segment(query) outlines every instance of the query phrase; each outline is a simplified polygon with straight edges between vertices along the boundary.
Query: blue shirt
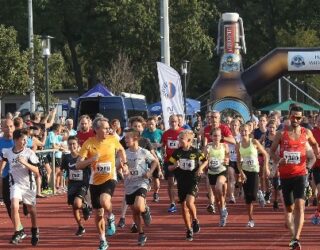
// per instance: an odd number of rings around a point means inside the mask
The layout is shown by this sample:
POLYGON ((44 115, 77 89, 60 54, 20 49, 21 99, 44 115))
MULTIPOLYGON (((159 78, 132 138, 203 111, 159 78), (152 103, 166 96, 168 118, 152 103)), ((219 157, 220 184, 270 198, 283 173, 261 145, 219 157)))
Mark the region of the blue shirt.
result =
MULTIPOLYGON (((1 158, 3 156, 2 153, 2 149, 7 148, 12 148, 14 146, 14 142, 13 139, 7 139, 3 137, 0 137, 0 154, 1 158)), ((8 176, 9 172, 9 166, 8 161, 4 168, 2 173, 2 177, 5 178, 8 176)))
MULTIPOLYGON (((52 131, 51 130, 48 134, 45 145, 46 150, 47 149, 52 149, 54 144, 56 144, 61 145, 63 137, 61 135, 57 135, 52 131)), ((58 158, 62 158, 62 153, 61 151, 57 151, 55 154, 55 157, 58 158)))

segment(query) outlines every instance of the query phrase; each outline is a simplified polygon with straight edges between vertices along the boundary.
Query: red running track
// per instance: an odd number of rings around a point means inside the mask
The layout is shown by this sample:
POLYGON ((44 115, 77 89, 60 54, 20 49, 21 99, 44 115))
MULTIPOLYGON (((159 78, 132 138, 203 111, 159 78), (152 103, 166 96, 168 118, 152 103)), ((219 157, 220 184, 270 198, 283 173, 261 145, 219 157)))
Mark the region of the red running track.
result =
MULTIPOLYGON (((189 242, 185 240, 185 230, 180 207, 176 214, 167 214, 168 200, 165 188, 166 184, 162 181, 162 188, 160 194, 160 203, 153 203, 150 192, 147 200, 151 210, 153 220, 151 226, 144 229, 148 239, 144 247, 137 247, 137 234, 130 233, 131 219, 131 213, 129 208, 126 219, 127 225, 124 229, 118 229, 116 235, 108 238, 109 248, 122 250, 127 249, 169 249, 177 250, 188 249, 262 249, 289 249, 288 245, 290 238, 288 230, 284 228, 283 210, 276 212, 272 210, 272 205, 268 204, 265 208, 260 208, 256 203, 254 216, 256 225, 254 228, 246 228, 247 218, 245 207, 243 201, 228 206, 229 215, 227 226, 223 228, 218 227, 219 215, 209 215, 206 210, 207 201, 205 188, 202 183, 197 204, 197 208, 201 229, 200 233, 196 234, 193 241, 189 242)), ((80 238, 74 235, 77 227, 72 216, 71 208, 66 205, 66 195, 59 195, 44 199, 38 199, 37 209, 40 232, 40 241, 37 247, 32 247, 30 243, 30 237, 25 238, 18 246, 8 244, 13 232, 12 225, 3 206, 0 207, 0 249, 74 249, 97 249, 99 239, 92 218, 85 222, 86 234, 80 238)), ((305 222, 301 239, 303 250, 320 249, 320 225, 316 226, 311 224, 310 219, 316 207, 306 207, 305 222)), ((114 213, 118 222, 119 216, 123 186, 121 182, 117 187, 113 200, 114 213)), ((30 235, 30 219, 22 215, 22 222, 26 229, 26 233, 30 235)))

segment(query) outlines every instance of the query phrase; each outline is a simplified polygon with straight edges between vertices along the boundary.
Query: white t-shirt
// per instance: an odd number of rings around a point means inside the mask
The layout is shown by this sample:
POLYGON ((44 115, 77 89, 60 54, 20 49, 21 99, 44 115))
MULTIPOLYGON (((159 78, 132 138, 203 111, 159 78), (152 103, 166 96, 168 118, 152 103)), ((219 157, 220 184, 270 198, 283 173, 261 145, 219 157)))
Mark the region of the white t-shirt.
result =
POLYGON ((30 171, 27 167, 17 161, 18 157, 24 157, 29 164, 35 165, 39 163, 39 160, 35 153, 35 152, 28 148, 26 148, 20 152, 18 153, 13 152, 13 148, 9 148, 7 149, 3 149, 3 159, 7 161, 9 163, 9 167, 10 185, 13 185, 18 184, 22 186, 24 186, 28 188, 31 184, 35 183, 33 172, 30 171))

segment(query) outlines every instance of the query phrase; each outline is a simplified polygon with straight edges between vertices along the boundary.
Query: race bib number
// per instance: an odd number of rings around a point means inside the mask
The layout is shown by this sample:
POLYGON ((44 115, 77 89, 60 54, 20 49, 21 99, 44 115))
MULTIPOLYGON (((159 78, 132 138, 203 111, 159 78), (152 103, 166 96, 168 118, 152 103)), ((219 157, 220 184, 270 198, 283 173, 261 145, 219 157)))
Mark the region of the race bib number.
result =
POLYGON ((139 170, 135 168, 136 169, 130 169, 130 171, 129 171, 131 176, 133 177, 137 177, 140 176, 139 170))
POLYGON ((296 152, 284 151, 284 157, 286 160, 287 164, 299 164, 300 162, 300 152, 296 152))
POLYGON ((111 171, 111 162, 108 162, 104 163, 98 163, 97 170, 98 173, 101 174, 109 174, 111 171))
POLYGON ((83 171, 81 170, 70 170, 69 175, 69 179, 75 181, 82 181, 83 179, 83 171))
POLYGON ((213 169, 211 170, 217 169, 220 165, 221 163, 219 159, 212 157, 211 157, 209 161, 209 169, 213 169))
POLYGON ((180 161, 179 165, 181 169, 191 171, 195 169, 195 160, 184 159, 180 159, 180 161))
POLYGON ((178 140, 168 140, 167 145, 169 149, 177 149, 179 147, 179 143, 178 140))
POLYGON ((250 157, 244 157, 243 160, 243 165, 250 167, 253 167, 255 162, 254 158, 250 157))

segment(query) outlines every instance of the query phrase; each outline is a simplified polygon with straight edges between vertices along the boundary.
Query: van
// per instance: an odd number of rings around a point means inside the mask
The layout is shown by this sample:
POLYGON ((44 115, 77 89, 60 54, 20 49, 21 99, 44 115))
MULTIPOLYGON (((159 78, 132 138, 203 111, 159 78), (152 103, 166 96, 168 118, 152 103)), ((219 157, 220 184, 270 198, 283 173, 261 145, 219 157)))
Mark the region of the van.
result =
POLYGON ((140 115, 147 119, 148 113, 147 106, 144 98, 138 98, 138 96, 134 96, 128 97, 128 92, 126 96, 106 96, 104 97, 100 96, 94 97, 90 97, 78 98, 76 106, 74 124, 76 129, 79 122, 80 116, 85 114, 90 116, 91 119, 94 119, 97 113, 100 113, 110 120, 117 119, 120 121, 121 127, 122 129, 128 126, 128 118, 133 116, 140 115))

